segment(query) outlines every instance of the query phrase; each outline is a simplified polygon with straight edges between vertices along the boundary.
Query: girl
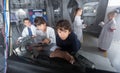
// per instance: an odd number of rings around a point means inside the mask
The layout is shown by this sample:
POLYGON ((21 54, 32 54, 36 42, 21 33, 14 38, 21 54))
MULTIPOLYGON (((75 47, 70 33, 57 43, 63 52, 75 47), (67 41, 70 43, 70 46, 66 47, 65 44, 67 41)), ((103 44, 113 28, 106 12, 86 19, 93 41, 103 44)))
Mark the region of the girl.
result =
POLYGON ((117 14, 115 12, 112 12, 108 13, 108 21, 105 23, 101 22, 103 23, 99 24, 100 25, 103 27, 101 33, 99 37, 98 44, 99 49, 98 47, 98 49, 102 51, 104 51, 108 50, 111 44, 113 38, 114 30, 116 29, 115 24, 116 26, 116 22, 114 18, 115 18, 115 14, 117 14))
POLYGON ((73 24, 73 30, 82 44, 83 40, 83 34, 82 29, 85 28, 86 25, 84 25, 82 24, 83 20, 81 18, 82 13, 82 9, 81 8, 77 8, 75 11, 75 16, 73 24))

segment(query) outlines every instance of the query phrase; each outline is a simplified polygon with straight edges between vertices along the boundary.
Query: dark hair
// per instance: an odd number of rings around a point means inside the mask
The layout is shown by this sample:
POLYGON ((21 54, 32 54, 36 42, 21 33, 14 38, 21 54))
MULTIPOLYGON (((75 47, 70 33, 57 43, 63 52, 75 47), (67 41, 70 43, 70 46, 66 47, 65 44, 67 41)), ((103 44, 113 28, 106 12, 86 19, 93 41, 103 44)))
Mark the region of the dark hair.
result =
POLYGON ((108 17, 109 16, 115 17, 116 16, 116 12, 114 11, 112 11, 108 13, 108 17))
POLYGON ((30 19, 29 18, 25 18, 24 17, 23 22, 26 20, 30 21, 30 19))
POLYGON ((80 9, 81 11, 82 9, 82 8, 76 8, 74 13, 74 17, 80 9))
POLYGON ((79 10, 82 10, 82 8, 76 8, 74 12, 72 22, 74 21, 76 15, 79 10))
POLYGON ((69 30, 71 33, 72 28, 71 30, 71 25, 68 20, 61 20, 57 22, 56 26, 56 30, 60 29, 61 31, 65 30, 69 30))
POLYGON ((36 17, 34 20, 34 22, 36 26, 39 25, 46 23, 46 22, 43 17, 36 17))

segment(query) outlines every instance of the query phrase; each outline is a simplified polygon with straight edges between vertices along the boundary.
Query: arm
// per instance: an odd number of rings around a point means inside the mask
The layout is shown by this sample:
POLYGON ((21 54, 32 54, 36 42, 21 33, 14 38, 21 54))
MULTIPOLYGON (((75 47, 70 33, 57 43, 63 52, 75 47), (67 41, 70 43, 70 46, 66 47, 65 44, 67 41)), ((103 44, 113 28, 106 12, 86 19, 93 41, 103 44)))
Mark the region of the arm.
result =
POLYGON ((25 27, 22 32, 22 37, 26 37, 28 33, 25 27))
POLYGON ((48 38, 45 38, 42 42, 44 44, 48 44, 52 41, 48 38))
POLYGON ((106 24, 102 21, 102 23, 101 21, 98 25, 102 27, 106 24))
POLYGON ((82 20, 81 20, 79 16, 76 16, 74 22, 74 26, 77 27, 78 27, 82 29, 83 27, 82 22, 84 21, 82 20))
POLYGON ((33 25, 31 25, 32 32, 33 36, 31 37, 35 37, 36 36, 36 32, 37 28, 33 25))
POLYGON ((112 33, 115 29, 116 31, 116 26, 115 28, 116 22, 114 20, 110 27, 110 30, 112 33))
POLYGON ((68 60, 72 65, 75 61, 74 57, 67 52, 65 52, 66 56, 65 55, 66 60, 68 60), (70 57, 70 60, 67 58, 70 57))
POLYGON ((111 27, 110 30, 112 32, 117 29, 113 27, 111 27))
POLYGON ((55 50, 60 49, 62 49, 55 44, 52 44, 52 48, 51 46, 50 51, 54 52, 55 50))
POLYGON ((56 39, 55 32, 53 28, 49 28, 51 29, 49 30, 48 31, 50 42, 51 43, 56 43, 56 39))
POLYGON ((71 40, 75 42, 72 43, 72 47, 75 54, 79 49, 80 49, 81 45, 80 41, 78 40, 76 34, 73 34, 73 40, 71 40))
POLYGON ((56 43, 56 39, 54 29, 53 29, 49 27, 47 27, 47 33, 46 31, 47 35, 47 39, 46 37, 43 41, 43 43, 49 44, 52 43, 56 43))

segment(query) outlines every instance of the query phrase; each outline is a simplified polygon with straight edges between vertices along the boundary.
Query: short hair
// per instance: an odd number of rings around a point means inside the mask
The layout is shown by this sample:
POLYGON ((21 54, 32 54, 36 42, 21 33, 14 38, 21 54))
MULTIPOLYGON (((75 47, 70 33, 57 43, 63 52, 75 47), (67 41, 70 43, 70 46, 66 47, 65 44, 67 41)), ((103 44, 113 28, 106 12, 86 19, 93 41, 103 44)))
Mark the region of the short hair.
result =
POLYGON ((112 11, 108 13, 108 17, 109 16, 115 17, 116 16, 116 12, 114 11, 112 11))
POLYGON ((82 8, 77 8, 73 10, 75 11, 74 12, 72 22, 73 22, 78 11, 81 10, 82 12, 82 8))
POLYGON ((38 25, 45 24, 46 22, 43 17, 36 17, 34 20, 35 25, 37 26, 38 25))
POLYGON ((75 16, 79 10, 82 10, 82 8, 76 8, 74 14, 75 16))
POLYGON ((26 20, 30 21, 30 19, 29 18, 25 18, 24 17, 23 22, 26 20))
POLYGON ((56 30, 60 29, 61 31, 65 30, 69 30, 71 32, 72 31, 70 22, 67 20, 59 20, 56 25, 56 30))

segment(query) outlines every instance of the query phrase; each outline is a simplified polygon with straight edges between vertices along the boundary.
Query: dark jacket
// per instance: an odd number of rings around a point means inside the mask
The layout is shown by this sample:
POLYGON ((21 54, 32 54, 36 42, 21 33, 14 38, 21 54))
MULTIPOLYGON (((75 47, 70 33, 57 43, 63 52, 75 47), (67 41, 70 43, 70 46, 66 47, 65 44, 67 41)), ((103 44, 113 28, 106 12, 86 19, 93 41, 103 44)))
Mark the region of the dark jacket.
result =
POLYGON ((67 38, 66 40, 62 40, 58 35, 57 33, 56 38, 56 42, 57 46, 58 46, 62 49, 60 50, 66 51, 70 53, 74 52, 75 53, 79 50, 81 46, 80 42, 77 38, 76 34, 73 32, 71 32, 67 38))

